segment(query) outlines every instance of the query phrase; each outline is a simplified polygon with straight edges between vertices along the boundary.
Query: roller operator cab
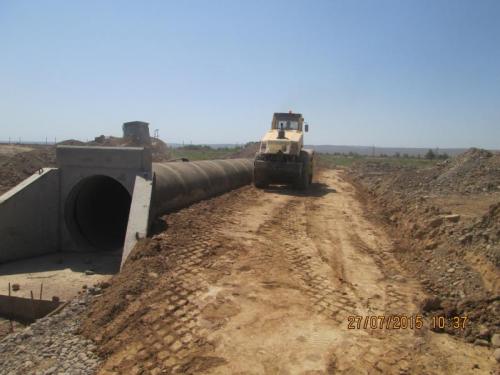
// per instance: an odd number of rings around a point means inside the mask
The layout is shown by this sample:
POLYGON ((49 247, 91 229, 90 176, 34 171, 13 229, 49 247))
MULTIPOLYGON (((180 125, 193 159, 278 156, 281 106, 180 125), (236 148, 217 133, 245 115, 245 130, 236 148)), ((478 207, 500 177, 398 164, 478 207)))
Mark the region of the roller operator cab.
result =
POLYGON ((254 163, 254 185, 259 188, 264 188, 271 184, 288 184, 301 189, 307 189, 311 183, 313 178, 314 162, 314 150, 304 149, 304 132, 308 132, 308 125, 304 123, 304 119, 301 114, 289 112, 290 113, 274 113, 270 130, 266 133, 262 139, 259 150, 256 155, 254 163))

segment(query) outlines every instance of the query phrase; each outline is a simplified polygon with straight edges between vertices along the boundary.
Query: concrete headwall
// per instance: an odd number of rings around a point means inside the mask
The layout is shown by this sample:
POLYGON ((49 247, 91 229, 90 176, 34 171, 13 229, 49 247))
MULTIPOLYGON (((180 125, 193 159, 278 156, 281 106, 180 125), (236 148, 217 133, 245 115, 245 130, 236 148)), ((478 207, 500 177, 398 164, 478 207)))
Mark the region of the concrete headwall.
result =
MULTIPOLYGON (((57 146, 57 162, 60 172, 60 224, 61 228, 60 235, 60 249, 64 251, 90 251, 101 250, 98 245, 81 235, 82 224, 73 223, 75 216, 75 200, 85 190, 89 190, 83 185, 87 179, 97 176, 102 176, 111 179, 121 185, 128 193, 131 199, 134 193, 135 180, 138 175, 146 179, 151 179, 151 151, 141 147, 96 147, 74 146, 57 146)), ((100 200, 104 200, 102 204, 106 204, 106 198, 103 191, 88 191, 87 204, 92 204, 100 200)), ((88 219, 95 221, 96 217, 88 219)))
POLYGON ((0 197, 0 262, 33 256, 51 252, 58 248, 59 197, 59 170, 47 168, 27 179, 0 197))

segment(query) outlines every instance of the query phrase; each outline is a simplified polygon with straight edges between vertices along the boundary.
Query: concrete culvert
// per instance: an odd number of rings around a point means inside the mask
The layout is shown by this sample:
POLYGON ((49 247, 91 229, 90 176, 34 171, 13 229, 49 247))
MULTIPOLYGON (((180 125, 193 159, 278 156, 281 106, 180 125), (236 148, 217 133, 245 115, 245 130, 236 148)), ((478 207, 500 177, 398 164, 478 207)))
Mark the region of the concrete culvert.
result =
POLYGON ((232 159, 228 160, 207 160, 191 162, 153 163, 153 169, 156 179, 154 206, 154 211, 157 216, 185 207, 191 204, 229 191, 250 183, 252 179, 253 160, 247 159, 232 159))
POLYGON ((78 243, 92 250, 116 250, 122 248, 124 242, 127 226, 131 200, 130 194, 120 182, 108 176, 98 175, 84 178, 73 189, 67 200, 65 210, 65 216, 68 228, 78 243))

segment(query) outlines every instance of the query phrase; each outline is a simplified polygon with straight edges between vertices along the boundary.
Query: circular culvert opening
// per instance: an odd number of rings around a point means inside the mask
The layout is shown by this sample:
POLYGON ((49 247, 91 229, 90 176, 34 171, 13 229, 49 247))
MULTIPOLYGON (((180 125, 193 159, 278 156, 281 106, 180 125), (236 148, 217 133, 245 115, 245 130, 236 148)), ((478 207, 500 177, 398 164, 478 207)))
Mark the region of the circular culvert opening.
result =
POLYGON ((79 242, 83 241, 89 246, 97 250, 115 250, 123 247, 126 231, 131 201, 131 196, 121 183, 108 176, 99 175, 86 178, 76 185, 70 194, 66 207, 66 219, 68 227, 74 236, 78 237, 79 242))

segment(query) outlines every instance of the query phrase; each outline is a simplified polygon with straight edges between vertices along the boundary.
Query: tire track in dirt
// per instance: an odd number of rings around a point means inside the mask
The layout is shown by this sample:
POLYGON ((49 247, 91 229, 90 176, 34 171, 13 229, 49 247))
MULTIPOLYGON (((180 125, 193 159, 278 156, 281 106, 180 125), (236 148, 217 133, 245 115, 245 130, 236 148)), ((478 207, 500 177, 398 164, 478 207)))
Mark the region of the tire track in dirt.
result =
MULTIPOLYGON (((296 274, 301 281, 301 286, 310 299, 310 303, 314 311, 334 320, 344 333, 356 337, 355 333, 348 333, 345 329, 349 316, 381 315, 382 311, 386 313, 395 314, 394 307, 406 308, 405 313, 409 310, 405 302, 402 302, 404 295, 395 291, 390 284, 385 290, 379 292, 386 305, 384 309, 377 309, 372 305, 367 309, 360 304, 364 301, 353 281, 346 279, 344 258, 357 251, 362 243, 361 254, 356 254, 356 261, 360 263, 360 256, 366 252, 367 245, 361 242, 359 235, 351 229, 341 228, 334 211, 326 202, 317 203, 323 199, 317 197, 290 201, 278 214, 279 229, 274 233, 268 230, 266 234, 276 238, 279 233, 284 234, 283 244, 286 248, 285 257, 292 265, 296 274), (321 207, 331 208, 326 212, 321 212, 321 207), (353 244, 353 237, 358 240, 353 244)), ((345 371, 356 371, 360 368, 357 362, 346 361, 345 358, 358 358, 362 352, 364 369, 368 365, 386 372, 394 366, 395 361, 389 362, 387 358, 397 358, 403 360, 411 355, 414 346, 400 343, 399 337, 383 345, 383 352, 377 349, 381 343, 369 344, 369 339, 361 338, 350 343, 353 350, 336 360, 337 369, 341 368, 345 371)), ((369 335, 387 339, 387 335, 373 329, 369 335)), ((384 278, 376 274, 373 282, 379 282, 384 278)), ((366 284, 362 284, 362 288, 366 292, 366 284)), ((400 336, 402 332, 394 332, 400 336)), ((266 229, 270 226, 265 224, 266 229)))
MULTIPOLYGON (((100 374, 121 374, 196 373, 221 363, 223 359, 204 355, 211 347, 211 343, 207 340, 208 330, 216 327, 199 324, 201 309, 206 307, 198 301, 209 292, 210 283, 221 277, 231 264, 238 246, 221 233, 227 225, 238 225, 238 219, 227 214, 228 199, 235 211, 242 202, 239 196, 244 194, 250 199, 256 192, 248 192, 249 188, 243 188, 225 197, 221 197, 172 215, 174 222, 181 221, 171 229, 153 238, 143 251, 132 255, 132 266, 137 269, 128 273, 130 279, 118 281, 119 296, 126 292, 125 299, 130 303, 109 323, 104 325, 100 332, 94 328, 96 322, 106 320, 100 311, 102 304, 96 306, 86 325, 87 333, 101 344, 101 350, 108 358, 101 370, 100 374), (137 297, 134 289, 138 279, 149 287, 137 297), (143 272, 143 268, 135 266, 134 261, 143 262, 147 268, 151 265, 151 272, 143 272)), ((117 307, 123 304, 111 296, 105 305, 115 303, 117 307)), ((112 305, 110 312, 115 311, 112 305)), ((123 278, 124 273, 117 278, 123 278)))
POLYGON ((187 219, 192 232, 177 227, 154 238, 163 266, 169 270, 163 274, 147 273, 151 287, 136 299, 104 329, 104 335, 111 338, 104 343, 110 356, 100 373, 107 374, 207 373, 212 374, 338 373, 353 374, 432 374, 473 373, 471 362, 478 363, 483 370, 492 366, 484 348, 473 348, 442 335, 438 337, 427 330, 347 329, 348 316, 412 315, 417 313, 417 303, 422 294, 418 285, 402 272, 392 254, 392 245, 383 230, 363 217, 363 206, 357 201, 352 186, 336 171, 325 171, 308 196, 283 189, 258 190, 246 188, 220 201, 226 204, 207 203, 212 213, 194 207, 187 219), (181 236, 175 240, 170 234, 180 232, 181 236))
MULTIPOLYGON (((265 280, 260 282, 267 290, 290 289, 300 292, 302 300, 307 299, 306 303, 300 303, 301 307, 306 309, 310 320, 313 313, 331 321, 325 331, 330 331, 330 337, 348 344, 339 346, 348 348, 340 355, 330 353, 322 368, 323 371, 335 369, 346 372, 361 371, 368 367, 386 371, 393 368, 396 362, 409 356, 414 346, 402 345, 398 339, 392 343, 385 343, 381 349, 377 331, 369 332, 353 332, 346 329, 348 315, 360 315, 363 308, 359 304, 359 298, 354 294, 355 287, 347 280, 343 279, 343 267, 336 264, 328 264, 330 259, 336 259, 340 263, 342 257, 320 249, 316 244, 332 244, 331 228, 312 238, 308 232, 308 216, 306 207, 308 198, 299 196, 282 199, 282 204, 274 208, 272 217, 263 221, 256 231, 258 243, 264 246, 255 246, 249 263, 255 265, 260 264, 267 280, 272 274, 274 281, 265 280), (277 281, 284 275, 276 275, 286 270, 290 271, 287 282, 277 281), (378 342, 370 344, 370 340, 376 340, 378 342), (283 259, 287 261, 288 265, 283 263, 283 259), (360 355, 364 360, 359 361, 360 355)), ((329 354, 328 345, 313 343, 312 347, 320 349, 329 354)), ((392 296, 399 297, 391 291, 385 300, 390 300, 392 296)), ((345 245, 346 237, 339 248, 333 247, 340 251, 345 245)), ((232 367, 224 372, 232 372, 237 369, 232 367)), ((264 372, 270 370, 263 367, 264 372)), ((319 367, 315 371, 321 371, 319 367)))
MULTIPOLYGON (((176 255, 178 262, 178 266, 172 269, 168 278, 163 278, 157 283, 152 291, 139 300, 131 304, 123 314, 128 319, 134 320, 134 309, 140 313, 138 331, 134 332, 134 341, 122 347, 119 343, 130 339, 126 332, 120 332, 117 337, 118 344, 116 353, 109 359, 101 371, 102 374, 113 373, 126 373, 131 374, 184 372, 184 369, 193 367, 201 369, 222 362, 220 358, 206 358, 202 361, 191 354, 198 351, 203 352, 204 346, 209 345, 204 338, 207 334, 198 324, 200 310, 196 302, 197 298, 206 290, 208 284, 206 280, 207 276, 201 273, 200 269, 217 267, 216 263, 210 260, 204 263, 204 258, 210 258, 210 253, 218 248, 218 244, 213 242, 208 234, 201 237, 197 236, 196 242, 183 248, 176 249, 176 255), (147 311, 143 311, 144 301, 147 301, 147 311)), ((224 257, 219 257, 218 262, 222 262, 224 257)))
MULTIPOLYGON (((283 242, 285 249, 284 256, 294 268, 294 272, 301 281, 301 285, 310 299, 314 310, 325 315, 340 324, 346 321, 346 316, 355 314, 356 303, 350 290, 341 282, 336 282, 335 278, 341 281, 343 275, 341 263, 335 263, 340 269, 340 275, 336 275, 333 269, 330 269, 325 261, 325 255, 320 252, 306 232, 307 222, 304 203, 290 202, 280 213, 280 221, 286 238, 283 242)), ((277 232, 270 235, 277 236, 277 232)))

